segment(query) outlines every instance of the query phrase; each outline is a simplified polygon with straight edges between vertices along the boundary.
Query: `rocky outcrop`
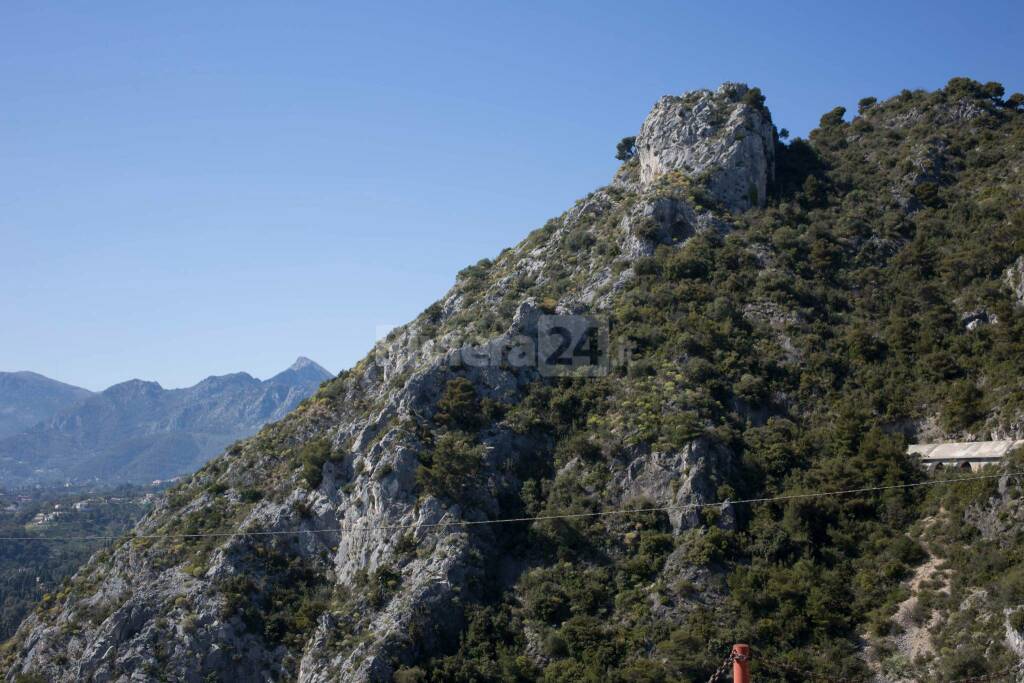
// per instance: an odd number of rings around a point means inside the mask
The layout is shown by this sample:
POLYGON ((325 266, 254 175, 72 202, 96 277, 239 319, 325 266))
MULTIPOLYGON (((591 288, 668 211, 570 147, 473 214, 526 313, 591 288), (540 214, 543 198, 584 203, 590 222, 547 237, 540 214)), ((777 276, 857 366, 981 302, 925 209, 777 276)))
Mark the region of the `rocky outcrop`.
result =
POLYGON ((984 325, 994 324, 998 323, 998 316, 983 309, 975 309, 961 314, 961 323, 967 331, 973 331, 984 325))
POLYGON ((1007 268, 1004 274, 1005 282, 1012 292, 1017 306, 1024 306, 1024 256, 1020 256, 1011 266, 1007 268))
MULTIPOLYGON (((704 438, 699 438, 677 451, 646 451, 635 455, 614 482, 621 490, 620 496, 623 501, 638 499, 657 501, 659 505, 677 506, 667 514, 675 532, 697 527, 701 524, 701 509, 692 506, 715 503, 717 498, 716 488, 719 482, 727 478, 735 464, 735 456, 725 448, 704 438)), ((726 501, 722 501, 723 526, 728 529, 735 525, 734 512, 726 501)))
POLYGON ((645 120, 636 141, 641 184, 649 188, 659 177, 676 170, 690 178, 704 180, 712 196, 731 211, 741 211, 765 203, 768 185, 774 177, 774 132, 770 116, 760 103, 758 92, 742 84, 726 83, 716 91, 701 90, 660 99, 645 120))
POLYGON ((691 203, 678 197, 654 194, 651 198, 636 204, 622 219, 621 228, 624 235, 623 250, 632 259, 651 255, 658 244, 678 244, 698 233, 707 232, 727 232, 730 225, 712 212, 695 208, 691 203))

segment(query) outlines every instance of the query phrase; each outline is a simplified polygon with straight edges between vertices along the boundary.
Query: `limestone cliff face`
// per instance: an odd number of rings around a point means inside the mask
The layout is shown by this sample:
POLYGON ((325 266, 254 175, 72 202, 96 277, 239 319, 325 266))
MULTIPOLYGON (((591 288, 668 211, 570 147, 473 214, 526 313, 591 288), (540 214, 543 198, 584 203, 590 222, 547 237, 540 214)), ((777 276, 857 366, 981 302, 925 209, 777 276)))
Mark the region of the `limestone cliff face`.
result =
MULTIPOLYGON (((197 541, 173 538, 128 540, 92 560, 67 589, 26 621, 17 636, 8 676, 37 671, 52 680, 129 681, 134 672, 160 672, 175 680, 199 682, 212 675, 235 680, 388 681, 398 666, 454 646, 464 625, 463 609, 481 598, 481 580, 512 581, 526 561, 500 555, 499 527, 458 525, 510 516, 507 499, 521 490, 530 464, 552 452, 547 438, 495 417, 476 435, 484 453, 476 486, 459 501, 427 494, 417 482, 417 471, 430 449, 420 426, 433 420, 446 385, 455 378, 469 381, 482 402, 516 407, 543 379, 535 367, 466 363, 468 344, 485 356, 517 337, 534 335, 542 311, 601 313, 629 287, 635 262, 660 244, 678 246, 699 232, 729 230, 728 214, 695 203, 690 182, 707 173, 715 203, 737 209, 762 201, 771 171, 771 126, 768 114, 741 102, 744 85, 660 101, 640 132, 640 162, 626 164, 613 185, 598 190, 511 250, 462 271, 453 290, 414 321, 390 334, 368 357, 289 416, 209 464, 137 526, 138 536, 236 528, 248 533, 197 541), (284 610, 297 592, 322 608, 279 631, 261 605, 284 610), (315 443, 330 454, 304 476, 303 457, 315 443), (558 284, 558 301, 541 301, 517 292, 558 284), (658 175, 682 169, 685 182, 655 184, 658 175)), ((733 459, 728 449, 696 439, 684 448, 638 447, 611 466, 609 486, 593 491, 619 505, 643 497, 678 504, 713 502, 733 459)), ((670 518, 675 534, 703 523, 699 515, 679 513, 670 518)), ((580 462, 573 458, 560 469, 569 478, 580 462)), ((727 509, 720 523, 732 523, 727 509)), ((685 565, 681 555, 670 566, 685 565)))
POLYGON ((774 133, 769 113, 757 102, 757 93, 742 84, 726 83, 713 92, 704 90, 660 98, 644 122, 636 141, 641 183, 648 187, 667 172, 678 171, 692 178, 707 177, 709 191, 731 211, 740 211, 763 204, 767 196, 767 187, 774 176, 774 133))

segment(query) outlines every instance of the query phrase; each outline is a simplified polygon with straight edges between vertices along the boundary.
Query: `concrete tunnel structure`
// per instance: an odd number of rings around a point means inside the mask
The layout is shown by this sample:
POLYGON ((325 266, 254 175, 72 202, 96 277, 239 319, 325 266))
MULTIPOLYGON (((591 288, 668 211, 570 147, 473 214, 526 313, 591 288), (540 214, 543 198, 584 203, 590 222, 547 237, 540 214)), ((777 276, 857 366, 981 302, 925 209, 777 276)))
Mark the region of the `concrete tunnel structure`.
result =
POLYGON ((951 467, 976 471, 989 464, 998 464, 1005 455, 1017 448, 1024 447, 1024 440, 1005 440, 1001 441, 954 442, 927 444, 913 444, 908 446, 907 454, 919 456, 922 465, 929 470, 940 468, 951 467))

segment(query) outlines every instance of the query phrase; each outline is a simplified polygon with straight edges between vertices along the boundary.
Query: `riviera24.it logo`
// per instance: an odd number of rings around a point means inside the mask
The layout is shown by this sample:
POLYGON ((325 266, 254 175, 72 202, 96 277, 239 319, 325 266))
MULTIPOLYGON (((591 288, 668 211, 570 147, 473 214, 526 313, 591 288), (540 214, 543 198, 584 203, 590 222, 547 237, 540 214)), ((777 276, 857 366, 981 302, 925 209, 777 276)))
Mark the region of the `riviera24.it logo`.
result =
POLYGON ((546 376, 599 376, 607 374, 609 367, 609 335, 607 323, 597 318, 583 315, 541 315, 538 321, 537 338, 537 366, 540 373, 546 376))

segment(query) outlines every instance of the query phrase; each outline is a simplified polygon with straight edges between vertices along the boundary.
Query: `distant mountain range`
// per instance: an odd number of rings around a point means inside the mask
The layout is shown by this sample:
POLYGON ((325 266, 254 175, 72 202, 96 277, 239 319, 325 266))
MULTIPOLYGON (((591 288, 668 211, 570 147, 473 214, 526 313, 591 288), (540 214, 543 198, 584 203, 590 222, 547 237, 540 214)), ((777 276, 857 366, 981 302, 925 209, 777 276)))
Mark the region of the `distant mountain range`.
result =
POLYGON ((32 372, 0 372, 0 439, 4 438, 25 430, 81 402, 94 394, 88 390, 60 382, 32 372))
POLYGON ((0 486, 68 482, 138 483, 190 473, 236 440, 255 433, 265 423, 280 419, 333 375, 315 362, 301 356, 291 367, 263 382, 244 372, 206 378, 192 387, 166 390, 157 383, 135 379, 115 385, 97 394, 31 373, 3 373, 0 377, 0 415, 4 417, 0 439, 0 486))

